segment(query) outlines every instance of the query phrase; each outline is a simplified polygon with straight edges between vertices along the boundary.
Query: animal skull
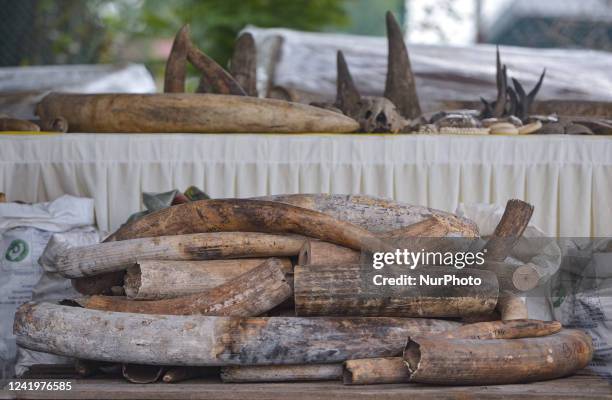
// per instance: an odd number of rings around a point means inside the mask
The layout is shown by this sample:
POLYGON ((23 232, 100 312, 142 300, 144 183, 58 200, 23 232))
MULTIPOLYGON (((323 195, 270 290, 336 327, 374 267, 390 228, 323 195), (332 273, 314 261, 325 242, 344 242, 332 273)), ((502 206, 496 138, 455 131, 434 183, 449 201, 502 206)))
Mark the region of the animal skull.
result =
POLYGON ((359 122, 361 132, 385 132, 396 133, 410 130, 410 118, 415 118, 421 116, 421 111, 414 83, 414 77, 411 70, 408 54, 399 26, 391 13, 387 13, 387 32, 389 49, 387 69, 387 76, 384 97, 361 96, 354 83, 342 51, 337 52, 337 92, 335 106, 343 113, 359 122))
POLYGON ((409 123, 400 114, 395 104, 385 97, 377 97, 363 96, 358 103, 356 108, 357 112, 350 116, 358 121, 362 132, 385 132, 396 133, 401 131, 409 123))

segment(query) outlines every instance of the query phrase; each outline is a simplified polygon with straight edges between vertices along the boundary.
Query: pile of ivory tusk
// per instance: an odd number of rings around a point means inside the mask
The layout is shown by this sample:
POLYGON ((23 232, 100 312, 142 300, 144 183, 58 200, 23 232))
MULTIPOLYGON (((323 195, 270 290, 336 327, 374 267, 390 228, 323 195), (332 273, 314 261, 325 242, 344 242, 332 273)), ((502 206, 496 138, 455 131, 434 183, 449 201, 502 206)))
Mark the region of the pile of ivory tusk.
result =
MULTIPOLYGON (((76 358, 75 370, 82 375, 117 372, 133 383, 176 382, 196 377, 219 375, 224 382, 252 382, 341 380, 346 384, 367 384, 412 382, 446 385, 466 385, 520 383, 564 377, 586 366, 593 354, 591 339, 581 331, 564 329, 556 322, 529 320, 520 293, 538 286, 543 275, 536 265, 508 265, 504 261, 530 221, 534 207, 519 200, 511 200, 493 235, 485 242, 481 240, 474 222, 442 211, 364 196, 316 195, 285 195, 250 199, 201 200, 174 206, 146 215, 125 225, 100 244, 59 250, 55 262, 58 274, 71 279, 83 297, 58 303, 31 303, 22 304, 15 317, 14 332, 20 347, 76 358), (393 248, 390 240, 421 239, 419 246, 438 249, 450 236, 478 240, 487 255, 483 266, 454 272, 481 277, 480 287, 439 287, 417 291, 409 287, 383 293, 362 286, 361 252, 393 248)), ((442 274, 447 267, 431 267, 442 274)))

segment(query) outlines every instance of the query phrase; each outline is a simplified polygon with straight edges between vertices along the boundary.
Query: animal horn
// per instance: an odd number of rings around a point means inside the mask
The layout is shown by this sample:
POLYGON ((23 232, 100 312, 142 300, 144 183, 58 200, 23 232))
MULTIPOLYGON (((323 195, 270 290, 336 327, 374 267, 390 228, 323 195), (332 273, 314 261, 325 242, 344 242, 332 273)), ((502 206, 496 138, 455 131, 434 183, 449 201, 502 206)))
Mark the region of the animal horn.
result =
POLYGON ((498 45, 496 51, 496 75, 497 93, 497 97, 494 110, 494 117, 503 117, 506 105, 507 93, 507 73, 506 66, 501 63, 500 53, 498 45))
POLYGON ((202 75, 199 86, 197 90, 198 93, 206 92, 219 94, 247 96, 244 90, 240 85, 233 77, 218 64, 199 49, 189 40, 187 44, 187 59, 202 75))
POLYGON ((512 77, 512 80, 516 93, 518 97, 517 101, 518 105, 517 110, 517 117, 522 120, 526 119, 528 104, 527 106, 528 101, 527 96, 523 87, 521 83, 516 79, 512 77))
POLYGON ((491 104, 486 100, 482 97, 480 97, 480 100, 483 105, 483 109, 481 113, 481 118, 491 118, 493 115, 493 109, 491 104))
POLYGON ((529 106, 533 102, 543 82, 546 73, 546 69, 544 69, 537 83, 527 96, 527 97, 529 101, 529 106))
POLYGON ((418 118, 421 114, 421 110, 417 93, 414 76, 412 71, 408 53, 400 27, 390 10, 386 15, 386 20, 388 44, 388 61, 386 81, 384 96, 396 105, 397 109, 404 118, 411 119, 418 118))
POLYGON ((187 57, 187 44, 189 41, 189 25, 187 24, 182 27, 177 33, 174 40, 171 51, 167 60, 164 77, 164 93, 181 93, 185 92, 186 69, 187 57))
POLYGON ((518 98, 516 93, 512 87, 508 87, 507 89, 508 97, 509 95, 509 100, 508 115, 516 115, 517 112, 519 108, 518 98))
POLYGON ((531 107, 539 90, 540 90, 544 78, 546 73, 546 69, 544 69, 538 81, 532 90, 526 95, 523 106, 524 114, 521 118, 523 119, 527 119, 531 107))
POLYGON ((348 115, 352 115, 352 111, 357 108, 361 97, 354 83, 342 51, 337 51, 337 96, 336 101, 338 108, 348 115))
POLYGON ((256 74, 256 48, 255 41, 251 33, 245 32, 237 39, 230 65, 230 73, 249 96, 257 97, 257 90, 256 85, 257 81, 256 74))

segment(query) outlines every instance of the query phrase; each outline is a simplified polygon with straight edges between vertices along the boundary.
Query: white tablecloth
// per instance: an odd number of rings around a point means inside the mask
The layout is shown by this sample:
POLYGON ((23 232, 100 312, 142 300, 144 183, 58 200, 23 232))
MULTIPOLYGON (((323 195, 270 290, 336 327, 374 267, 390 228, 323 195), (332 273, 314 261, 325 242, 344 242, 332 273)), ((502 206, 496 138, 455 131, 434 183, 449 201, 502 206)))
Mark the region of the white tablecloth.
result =
POLYGON ((547 135, 523 137, 486 137, 427 135, 267 135, 205 134, 68 134, 51 136, 0 136, 0 191, 7 193, 8 199, 35 202, 51 200, 63 194, 94 197, 98 226, 106 230, 116 229, 130 214, 141 208, 141 191, 165 191, 175 188, 183 190, 190 185, 197 185, 213 197, 241 197, 296 192, 358 193, 389 197, 402 201, 454 211, 459 203, 483 202, 504 204, 510 197, 523 199, 535 205, 534 223, 545 232, 564 236, 612 236, 612 138, 603 137, 547 135))

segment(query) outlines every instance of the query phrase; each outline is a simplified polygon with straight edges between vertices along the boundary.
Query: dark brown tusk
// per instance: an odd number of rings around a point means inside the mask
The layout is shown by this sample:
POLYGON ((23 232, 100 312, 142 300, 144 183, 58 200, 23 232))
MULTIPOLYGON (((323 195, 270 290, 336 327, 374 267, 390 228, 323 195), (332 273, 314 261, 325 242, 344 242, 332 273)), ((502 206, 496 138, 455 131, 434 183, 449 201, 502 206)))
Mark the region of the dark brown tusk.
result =
MULTIPOLYGON (((247 259, 189 261, 157 260, 145 260, 139 261, 127 269, 124 281, 124 294, 131 300, 157 300, 187 296, 210 290, 238 278, 243 274, 260 266, 267 259, 263 258, 249 258, 247 259)), ((293 265, 289 258, 277 259, 282 264, 282 269, 286 276, 291 277, 290 284, 292 284, 293 265)))
POLYGON ((131 239, 116 241, 108 241, 92 245, 68 248, 58 252, 54 259, 59 274, 68 278, 77 278, 87 276, 93 276, 97 277, 101 274, 117 271, 122 271, 137 263, 154 260, 175 262, 188 261, 281 257, 297 256, 306 238, 298 235, 277 235, 249 232, 212 232, 187 235, 172 235, 149 238, 131 239))
POLYGON ((359 263, 361 258, 361 253, 355 250, 340 246, 327 242, 316 240, 306 240, 299 253, 298 258, 298 265, 316 265, 323 264, 329 266, 336 266, 359 263))
POLYGON ((91 276, 80 278, 72 279, 72 287, 78 292, 85 295, 102 294, 111 294, 110 289, 114 286, 121 285, 124 280, 125 271, 121 270, 122 271, 115 271, 107 273, 103 273, 95 276, 91 276))
POLYGON ((14 118, 2 117, 0 120, 0 131, 34 131, 32 132, 40 131, 40 127, 36 124, 30 121, 26 120, 18 119, 14 118))
POLYGON ((402 357, 386 357, 382 358, 357 359, 345 361, 343 371, 343 384, 348 385, 390 384, 391 383, 402 383, 409 382, 409 371, 402 357))
POLYGON ((294 234, 301 234, 358 250, 374 248, 387 249, 391 247, 367 230, 350 223, 336 219, 326 214, 303 208, 275 202, 245 199, 221 199, 219 200, 202 200, 178 205, 157 211, 124 225, 115 232, 107 241, 203 232, 254 232, 294 234))
POLYGON ((593 350, 591 338, 580 330, 563 330, 556 334, 537 338, 480 340, 468 339, 446 339, 438 337, 422 337, 410 339, 403 356, 409 370, 410 382, 446 385, 479 385, 520 383, 554 379, 569 375, 586 366, 592 358, 593 350))
POLYGON ((384 96, 395 104, 400 113, 404 118, 411 119, 419 117, 422 114, 416 89, 415 79, 412 70, 408 52, 399 25, 390 10, 386 15, 386 19, 388 43, 388 62, 387 73, 384 96))
POLYGON ((236 42, 232 58, 230 64, 230 73, 244 90, 248 96, 252 96, 257 97, 257 57, 255 41, 254 40, 253 35, 247 32, 240 35, 236 42))
POLYGON ((412 230, 418 226, 426 229, 418 231, 425 235, 436 235, 436 230, 431 226, 427 227, 418 223, 424 221, 424 214, 430 214, 439 223, 448 227, 449 231, 454 236, 474 238, 479 236, 478 229, 474 222, 452 214, 436 210, 371 196, 359 195, 298 194, 297 194, 257 197, 253 199, 284 203, 325 213, 335 218, 355 224, 375 233, 388 232, 393 237, 403 229, 412 230))
POLYGON ((372 280, 371 268, 366 268, 359 264, 346 264, 342 265, 296 265, 294 269, 294 283, 296 316, 338 316, 342 315, 361 316, 430 317, 436 318, 445 317, 458 317, 490 313, 496 307, 499 289, 497 278, 493 272, 466 268, 459 270, 453 267, 429 267, 426 273, 428 277, 442 279, 449 274, 459 278, 474 279, 478 278, 483 282, 479 285, 463 286, 442 286, 408 285, 395 287, 392 292, 382 292, 380 287, 364 283, 372 280), (330 282, 341 282, 331 286, 330 282))
POLYGON ((170 54, 167 60, 164 78, 164 93, 181 93, 185 92, 185 87, 187 60, 187 49, 189 41, 189 26, 187 23, 178 31, 175 37, 170 54))
POLYGON ((295 364, 337 363, 356 358, 388 357, 401 354, 406 344, 406 337, 436 334, 457 327, 458 323, 444 320, 389 318, 322 318, 274 317, 270 318, 154 315, 108 312, 54 304, 30 302, 20 306, 16 313, 13 329, 19 346, 34 350, 72 357, 112 362, 163 365, 208 366, 295 364))
POLYGON ((246 96, 247 95, 244 90, 234 78, 218 64, 199 49, 190 41, 187 43, 187 58, 192 64, 202 75, 199 88, 197 93, 203 93, 202 88, 206 88, 206 93, 246 96))
POLYGON ((547 336, 559 332, 562 328, 561 322, 555 321, 546 321, 526 319, 518 319, 510 321, 494 321, 469 324, 447 331, 437 336, 449 339, 517 339, 522 338, 547 336))
MULTIPOLYGON (((508 201, 503 215, 492 236, 488 241, 483 249, 486 253, 485 257, 487 261, 504 261, 521 237, 524 231, 527 227, 532 216, 534 209, 532 205, 520 200, 513 199, 508 201)), ((503 291, 500 295, 497 306, 497 311, 500 313, 502 320, 523 319, 528 317, 527 309, 524 301, 510 291, 503 291)))
POLYGON ((282 303, 291 296, 292 290, 283 271, 283 266, 280 260, 274 258, 270 258, 257 267, 223 284, 203 292, 187 296, 169 299, 145 301, 134 301, 116 296, 94 296, 78 300, 79 304, 86 308, 107 311, 163 315, 200 315, 223 316, 256 316, 266 312, 282 303))
POLYGON ((513 199, 508 201, 504 213, 493 234, 485 246, 486 253, 485 258, 489 261, 504 261, 523 234, 532 216, 534 208, 530 204, 520 200, 513 199))
MULTIPOLYGON (((561 329, 561 323, 554 321, 520 320, 513 321, 498 321, 469 324, 435 335, 436 338, 451 339, 516 339, 530 337, 540 337, 558 333, 561 329)), ((343 382, 347 385, 359 385, 409 382, 410 370, 402 357, 388 357, 384 358, 376 358, 348 360, 344 364, 343 382)))

